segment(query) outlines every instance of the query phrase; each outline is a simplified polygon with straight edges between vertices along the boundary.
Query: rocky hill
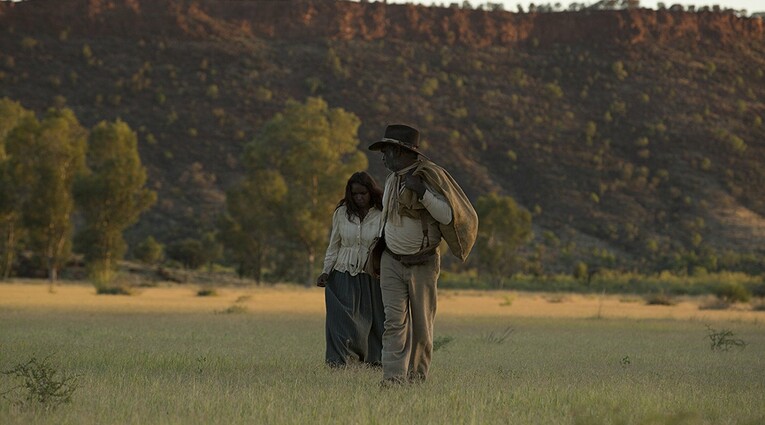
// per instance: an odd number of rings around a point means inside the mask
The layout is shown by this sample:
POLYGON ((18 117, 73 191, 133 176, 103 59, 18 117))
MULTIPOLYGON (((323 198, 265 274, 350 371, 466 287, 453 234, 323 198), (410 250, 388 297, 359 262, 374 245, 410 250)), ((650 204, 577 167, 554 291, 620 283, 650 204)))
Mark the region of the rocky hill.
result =
MULTIPOLYGON (((752 267, 765 253, 765 32, 763 19, 738 17, 727 13, 637 10, 525 13, 322 0, 183 1, 179 0, 32 0, 16 3, 0 2, 0 93, 40 112, 55 104, 67 104, 88 127, 101 120, 121 118, 140 134, 142 157, 150 172, 151 186, 159 192, 159 202, 130 232, 132 242, 151 234, 166 242, 213 228, 215 216, 222 210, 225 189, 242 174, 237 160, 246 142, 289 100, 318 96, 361 117, 361 146, 379 137, 386 123, 406 122, 421 128, 430 157, 454 172, 472 199, 491 191, 507 194, 534 213, 536 240, 528 254, 549 270, 566 270, 577 260, 629 268, 752 267)), ((370 157, 370 171, 381 179, 386 174, 376 154, 370 157)))

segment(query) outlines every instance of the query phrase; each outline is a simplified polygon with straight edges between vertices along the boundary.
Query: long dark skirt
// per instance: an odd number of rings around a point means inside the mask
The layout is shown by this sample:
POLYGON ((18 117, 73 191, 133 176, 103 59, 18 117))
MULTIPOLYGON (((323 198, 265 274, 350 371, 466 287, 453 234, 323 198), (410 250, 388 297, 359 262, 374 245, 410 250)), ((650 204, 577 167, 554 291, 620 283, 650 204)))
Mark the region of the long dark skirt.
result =
POLYGON ((384 327, 384 313, 381 292, 378 280, 365 273, 354 276, 347 272, 332 271, 325 288, 326 318, 326 362, 331 366, 341 366, 361 362, 376 366, 381 365, 382 347, 382 338, 384 327))

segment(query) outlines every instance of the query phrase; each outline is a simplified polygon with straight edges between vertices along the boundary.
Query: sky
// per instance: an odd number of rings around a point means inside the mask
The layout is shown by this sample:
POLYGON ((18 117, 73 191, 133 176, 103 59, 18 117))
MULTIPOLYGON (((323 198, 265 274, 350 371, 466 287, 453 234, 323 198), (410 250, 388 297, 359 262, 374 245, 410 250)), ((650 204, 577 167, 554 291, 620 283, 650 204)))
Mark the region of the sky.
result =
MULTIPOLYGON (((765 12, 765 0, 720 0, 716 1, 706 0, 693 1, 683 0, 664 0, 663 3, 668 7, 674 4, 689 5, 694 5, 698 8, 705 6, 709 6, 718 5, 724 9, 728 8, 738 10, 746 9, 749 14, 756 12, 765 12)), ((516 5, 520 3, 525 11, 530 3, 541 4, 554 4, 558 2, 562 4, 565 9, 569 4, 574 2, 578 3, 593 4, 597 1, 583 0, 548 0, 526 1, 519 2, 514 0, 488 0, 493 3, 503 3, 506 11, 517 11, 516 5)), ((426 5, 439 4, 449 5, 451 3, 455 3, 462 4, 463 0, 388 0, 388 3, 421 3, 426 5)), ((655 9, 661 0, 641 0, 641 7, 655 9)), ((475 7, 480 4, 485 4, 487 0, 470 0, 470 3, 475 7)))

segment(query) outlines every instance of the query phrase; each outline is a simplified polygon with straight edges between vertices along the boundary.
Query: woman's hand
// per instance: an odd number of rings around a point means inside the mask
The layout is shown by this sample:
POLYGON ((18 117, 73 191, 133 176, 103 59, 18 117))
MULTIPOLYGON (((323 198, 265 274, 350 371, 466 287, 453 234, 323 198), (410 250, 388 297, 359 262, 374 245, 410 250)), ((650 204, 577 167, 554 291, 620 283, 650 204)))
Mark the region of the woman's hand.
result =
POLYGON ((328 280, 329 275, 327 273, 323 273, 317 278, 316 285, 319 287, 325 287, 328 280))

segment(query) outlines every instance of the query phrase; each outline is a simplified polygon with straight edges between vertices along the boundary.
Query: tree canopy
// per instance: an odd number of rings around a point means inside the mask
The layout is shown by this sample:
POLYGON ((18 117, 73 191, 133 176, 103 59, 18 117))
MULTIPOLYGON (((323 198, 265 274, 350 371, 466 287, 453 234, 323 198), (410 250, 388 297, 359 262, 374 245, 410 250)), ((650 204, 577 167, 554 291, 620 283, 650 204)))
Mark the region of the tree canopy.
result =
MULTIPOLYGON (((252 244, 262 247, 266 233, 270 243, 275 244, 279 236, 283 243, 299 247, 306 262, 304 277, 306 282, 311 281, 314 270, 316 254, 326 242, 327 227, 338 199, 342 197, 347 179, 354 172, 367 168, 367 158, 358 148, 357 130, 361 122, 354 114, 339 108, 330 108, 322 98, 309 98, 304 102, 290 101, 284 110, 266 123, 261 131, 247 147, 243 162, 248 174, 244 182, 229 193, 228 213, 235 222, 239 232, 249 235, 252 244)), ((239 239, 240 246, 248 245, 239 239)))
POLYGON ((145 187, 147 175, 139 157, 137 147, 137 136, 126 123, 119 120, 113 123, 102 122, 94 127, 88 140, 87 171, 77 182, 74 193, 86 223, 77 236, 77 244, 88 262, 92 277, 101 282, 108 282, 117 260, 122 259, 126 250, 126 244, 123 238, 124 230, 137 221, 141 213, 150 207, 156 201, 156 194, 145 187))
POLYGON ((476 205, 476 211, 481 219, 475 248, 477 252, 475 258, 480 272, 488 274, 499 286, 517 270, 518 265, 516 250, 531 238, 531 214, 526 210, 518 206, 510 196, 503 196, 492 193, 478 198, 476 205))

